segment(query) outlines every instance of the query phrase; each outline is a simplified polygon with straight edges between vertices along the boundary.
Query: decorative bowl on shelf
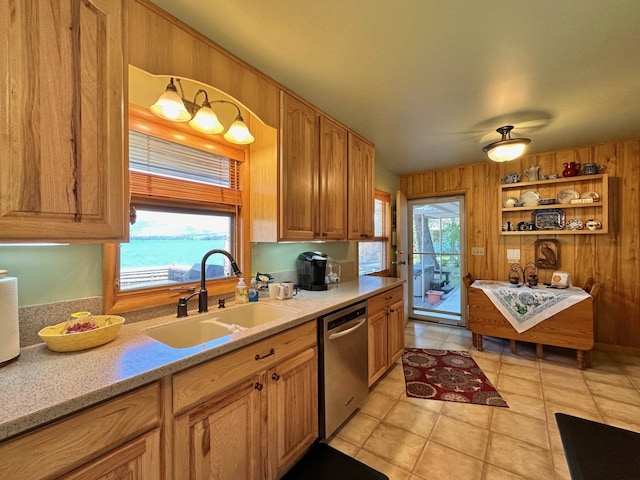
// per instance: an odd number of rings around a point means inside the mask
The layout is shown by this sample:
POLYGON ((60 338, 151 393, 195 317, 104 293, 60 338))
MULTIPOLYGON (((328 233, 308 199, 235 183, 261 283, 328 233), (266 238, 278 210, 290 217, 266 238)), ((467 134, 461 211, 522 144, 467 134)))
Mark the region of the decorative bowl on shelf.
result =
POLYGON ((503 203, 503 207, 506 208, 511 208, 515 206, 518 201, 519 200, 515 197, 511 197, 511 196, 504 199, 503 203))
POLYGON ((577 218, 572 218, 567 221, 567 228, 570 230, 582 230, 584 227, 582 220, 581 220, 577 218))
POLYGON ((115 339, 120 329, 126 320, 122 317, 113 315, 93 315, 93 321, 97 327, 89 330, 73 333, 66 333, 68 324, 66 321, 41 329, 38 333, 39 337, 45 342, 50 350, 57 352, 71 352, 91 348, 105 344, 115 339))
POLYGON ((539 205, 551 205, 556 203, 556 199, 554 198, 545 198, 539 200, 539 205))

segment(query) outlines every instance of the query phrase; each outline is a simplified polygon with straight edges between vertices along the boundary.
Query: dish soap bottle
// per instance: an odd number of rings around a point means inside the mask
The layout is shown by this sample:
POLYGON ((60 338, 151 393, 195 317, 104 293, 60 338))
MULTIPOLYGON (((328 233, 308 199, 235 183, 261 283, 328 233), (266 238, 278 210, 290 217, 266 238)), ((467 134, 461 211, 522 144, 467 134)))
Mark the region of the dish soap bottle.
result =
POLYGON ((244 282, 244 278, 240 277, 237 285, 235 288, 235 303, 240 304, 248 303, 249 300, 248 295, 248 288, 244 282))
POLYGON ((249 302, 256 302, 258 301, 259 293, 257 284, 255 279, 253 278, 252 277, 248 291, 248 298, 249 302))

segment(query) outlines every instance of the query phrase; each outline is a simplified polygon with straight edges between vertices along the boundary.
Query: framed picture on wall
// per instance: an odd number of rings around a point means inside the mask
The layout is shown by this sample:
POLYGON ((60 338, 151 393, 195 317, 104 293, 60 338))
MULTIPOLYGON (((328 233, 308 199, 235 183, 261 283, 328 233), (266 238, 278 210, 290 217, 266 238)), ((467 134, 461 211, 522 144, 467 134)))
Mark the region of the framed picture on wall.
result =
POLYGON ((534 248, 535 246, 535 264, 538 269, 558 269, 560 266, 560 241, 553 239, 540 239, 535 241, 534 248))

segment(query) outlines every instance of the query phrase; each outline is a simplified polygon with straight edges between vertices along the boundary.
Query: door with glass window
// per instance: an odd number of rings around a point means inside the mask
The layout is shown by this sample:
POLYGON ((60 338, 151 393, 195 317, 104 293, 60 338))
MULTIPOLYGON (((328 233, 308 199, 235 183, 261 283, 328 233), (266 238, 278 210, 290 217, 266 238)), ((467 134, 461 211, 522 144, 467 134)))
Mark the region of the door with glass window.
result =
POLYGON ((463 253, 464 227, 463 222, 464 196, 443 197, 411 200, 408 206, 408 229, 411 248, 409 279, 409 316, 415 319, 457 324, 464 324, 463 311, 464 292, 462 290, 462 271, 464 263, 463 253))

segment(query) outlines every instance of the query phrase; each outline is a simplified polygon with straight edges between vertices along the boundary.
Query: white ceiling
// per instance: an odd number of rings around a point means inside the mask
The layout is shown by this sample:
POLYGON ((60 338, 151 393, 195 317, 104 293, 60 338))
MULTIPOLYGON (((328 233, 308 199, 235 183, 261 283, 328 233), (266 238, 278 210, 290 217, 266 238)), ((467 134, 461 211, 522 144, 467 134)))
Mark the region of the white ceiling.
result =
POLYGON ((510 123, 516 126, 512 135, 532 138, 528 154, 640 137, 640 1, 632 0, 368 0, 152 0, 156 4, 375 143, 377 163, 398 174, 488 160, 480 148, 500 138, 494 129, 510 123))

